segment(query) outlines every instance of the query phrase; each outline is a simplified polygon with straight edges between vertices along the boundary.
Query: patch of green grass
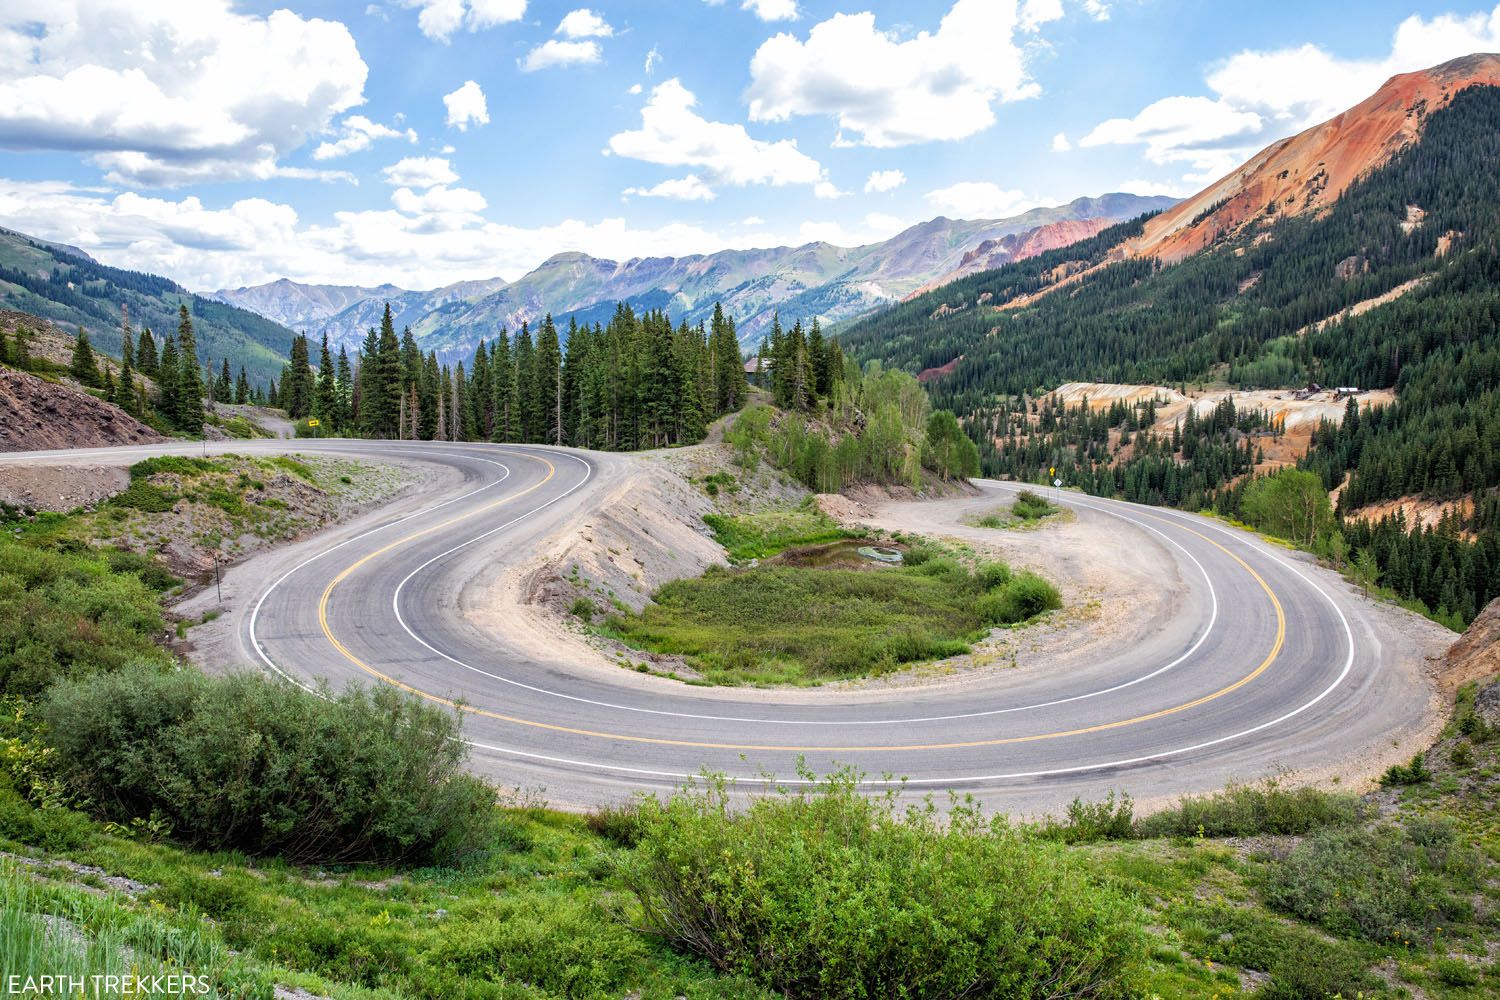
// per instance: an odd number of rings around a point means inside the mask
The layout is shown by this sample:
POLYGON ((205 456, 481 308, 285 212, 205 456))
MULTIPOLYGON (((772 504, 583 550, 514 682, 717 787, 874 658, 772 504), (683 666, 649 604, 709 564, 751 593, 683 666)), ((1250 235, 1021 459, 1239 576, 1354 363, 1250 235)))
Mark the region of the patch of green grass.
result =
POLYGON ((220 460, 197 457, 174 456, 160 456, 144 460, 131 466, 128 472, 133 480, 141 480, 157 474, 170 473, 186 477, 193 477, 204 473, 224 471, 228 466, 220 460))
POLYGON ((263 460, 266 465, 279 469, 307 482, 317 484, 316 476, 310 466, 304 462, 290 456, 274 456, 263 460))
POLYGON ((142 478, 134 478, 127 489, 112 498, 111 502, 116 505, 133 509, 146 513, 163 513, 172 509, 180 497, 142 478))
POLYGON ((765 559, 791 547, 824 543, 850 537, 849 533, 811 504, 807 503, 795 509, 736 515, 705 514, 704 520, 733 562, 745 562, 755 559, 765 559))
POLYGON ((701 577, 667 583, 640 614, 623 613, 610 618, 606 632, 636 648, 683 656, 711 683, 813 683, 830 679, 890 672, 904 664, 959 655, 994 626, 1021 622, 1061 605, 1055 588, 1032 574, 1013 575, 1002 564, 988 564, 971 571, 947 556, 929 557, 914 549, 917 565, 866 569, 767 565, 738 570, 713 567, 701 577))

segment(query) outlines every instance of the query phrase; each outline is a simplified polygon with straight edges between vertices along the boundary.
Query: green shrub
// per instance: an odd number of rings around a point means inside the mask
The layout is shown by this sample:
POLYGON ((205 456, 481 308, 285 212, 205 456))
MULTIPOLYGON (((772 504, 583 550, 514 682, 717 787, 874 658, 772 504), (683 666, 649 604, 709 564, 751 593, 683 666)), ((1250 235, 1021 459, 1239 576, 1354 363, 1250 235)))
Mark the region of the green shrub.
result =
POLYGON ((569 610, 571 614, 586 623, 591 623, 599 610, 591 599, 582 596, 572 602, 569 610))
POLYGON ((640 813, 635 803, 601 807, 586 815, 585 822, 590 830, 614 844, 624 847, 633 847, 638 842, 640 833, 640 813))
POLYGON ((153 484, 145 479, 134 479, 126 490, 112 498, 111 502, 119 506, 131 508, 147 513, 163 513, 171 510, 179 497, 153 484))
POLYGON ((152 591, 163 592, 179 585, 182 581, 171 573, 162 563, 152 557, 117 548, 104 551, 111 572, 122 574, 133 574, 152 591))
POLYGON ((1451 823, 1436 822, 1417 825, 1407 830, 1390 826, 1368 829, 1326 830, 1315 833, 1269 870, 1264 893, 1269 904, 1337 933, 1381 942, 1425 940, 1438 927, 1472 915, 1468 894, 1477 885, 1478 861, 1473 852, 1459 844, 1451 823))
POLYGON ((1434 965, 1434 969, 1440 981, 1445 985, 1457 987, 1470 987, 1479 985, 1481 978, 1481 970, 1472 963, 1456 958, 1439 958, 1434 965))
POLYGON ((641 803, 639 846, 619 862, 621 878, 637 898, 644 928, 678 949, 702 956, 722 971, 742 974, 793 997, 855 998, 951 998, 1111 997, 1131 994, 1131 974, 1142 947, 1141 916, 1135 904, 1091 878, 1066 848, 1027 837, 998 820, 987 825, 973 810, 958 808, 944 818, 931 809, 898 812, 891 799, 864 798, 850 775, 832 777, 815 792, 760 797, 732 810, 724 784, 641 803))
POLYGON ((460 925, 447 936, 435 955, 444 971, 468 979, 493 979, 530 984, 558 997, 599 997, 623 995, 623 988, 642 965, 645 949, 640 939, 621 924, 606 917, 593 902, 579 896, 548 897, 544 908, 535 907, 534 901, 502 897, 484 918, 460 925))
POLYGON ((0 777, 0 837, 53 852, 75 850, 87 845, 93 838, 93 824, 86 815, 58 806, 37 806, 30 804, 12 788, 8 779, 0 777))
POLYGON ((58 756, 58 768, 73 788, 90 798, 104 818, 122 822, 155 814, 170 825, 176 837, 194 845, 282 856, 294 862, 431 861, 451 859, 477 847, 493 816, 493 791, 461 771, 465 754, 455 717, 392 689, 351 689, 330 701, 254 675, 211 678, 196 672, 133 669, 54 686, 40 709, 58 756))
POLYGON ((131 479, 138 481, 160 473, 169 473, 189 477, 204 473, 224 470, 224 464, 217 460, 199 457, 181 456, 158 456, 141 461, 131 466, 129 472, 131 479))
POLYGON ((1021 490, 1011 508, 1011 515, 1026 521, 1034 521, 1050 516, 1059 512, 1060 508, 1031 490, 1021 490))
POLYGON ((1358 796, 1330 793, 1307 787, 1287 788, 1277 778, 1268 778, 1255 785, 1231 784, 1222 791, 1208 796, 1186 796, 1174 807, 1144 818, 1136 826, 1142 837, 1211 837, 1271 835, 1298 835, 1326 827, 1349 826, 1363 821, 1371 815, 1369 808, 1358 796))
POLYGON ((111 573, 110 564, 116 556, 91 551, 69 552, 35 548, 9 539, 0 539, 0 693, 35 695, 59 677, 115 670, 139 660, 164 666, 169 659, 152 638, 164 628, 159 596, 136 575, 111 573))
POLYGON ((1425 755, 1419 751, 1408 764, 1391 765, 1381 777, 1381 785, 1388 787, 1421 784, 1431 780, 1432 774, 1425 762, 1425 755))
POLYGON ((238 493, 222 488, 214 487, 202 491, 194 497, 196 501, 216 508, 233 517, 242 516, 245 512, 244 501, 238 493))
POLYGON ((1010 610, 1002 620, 1011 623, 1022 622, 1045 612, 1061 608, 1062 604, 1058 591, 1049 582, 1030 572, 1024 572, 1009 583, 1004 593, 1010 610))
POLYGON ((1103 801, 1086 802, 1076 797, 1067 808, 1065 822, 1049 820, 1037 830, 1042 836, 1068 843, 1086 843, 1104 840, 1125 840, 1135 836, 1133 817, 1133 801, 1129 795, 1111 790, 1103 801))
POLYGON ((1003 563, 989 562, 980 565, 974 572, 975 587, 983 593, 1009 584, 1012 579, 1012 573, 1009 567, 1003 563))

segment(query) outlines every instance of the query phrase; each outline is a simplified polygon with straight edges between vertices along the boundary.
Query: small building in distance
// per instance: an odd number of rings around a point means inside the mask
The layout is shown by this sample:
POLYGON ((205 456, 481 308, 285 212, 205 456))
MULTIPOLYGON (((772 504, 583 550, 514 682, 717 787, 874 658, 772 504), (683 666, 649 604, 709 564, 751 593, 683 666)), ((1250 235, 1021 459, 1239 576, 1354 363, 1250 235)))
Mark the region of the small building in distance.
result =
POLYGON ((748 384, 762 388, 765 388, 769 380, 770 370, 773 362, 770 358, 762 359, 757 356, 751 358, 744 363, 744 370, 748 384))

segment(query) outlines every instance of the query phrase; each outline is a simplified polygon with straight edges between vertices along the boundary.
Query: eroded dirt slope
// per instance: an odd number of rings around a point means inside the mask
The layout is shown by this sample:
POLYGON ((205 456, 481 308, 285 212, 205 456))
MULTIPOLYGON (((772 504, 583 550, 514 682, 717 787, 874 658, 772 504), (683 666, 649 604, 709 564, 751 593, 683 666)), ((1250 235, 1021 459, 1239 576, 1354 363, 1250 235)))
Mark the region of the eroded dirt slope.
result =
POLYGON ((0 369, 0 451, 18 451, 99 447, 156 443, 167 439, 115 406, 67 385, 51 383, 33 375, 9 369, 0 369))

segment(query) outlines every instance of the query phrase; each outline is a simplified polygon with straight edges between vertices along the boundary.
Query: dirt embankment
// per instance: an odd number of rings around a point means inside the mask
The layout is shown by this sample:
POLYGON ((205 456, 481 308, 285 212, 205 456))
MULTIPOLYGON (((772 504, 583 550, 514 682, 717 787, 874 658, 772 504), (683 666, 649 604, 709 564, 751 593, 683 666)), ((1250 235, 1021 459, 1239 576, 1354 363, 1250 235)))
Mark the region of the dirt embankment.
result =
POLYGON ((1435 678, 1441 690, 1450 698, 1465 684, 1500 676, 1500 599, 1496 599, 1485 608, 1465 632, 1451 647, 1436 669, 1435 678))
POLYGON ((109 466, 16 466, 0 465, 0 503, 25 511, 69 512, 76 509, 93 507, 126 489, 130 481, 126 469, 109 466))
POLYGON ((0 369, 0 452, 148 444, 168 440, 151 428, 113 405, 67 385, 51 383, 33 375, 9 369, 0 369))
POLYGON ((633 469, 576 529, 540 549, 524 588, 525 601, 565 612, 577 598, 587 598, 603 609, 617 601, 635 611, 644 606, 654 591, 671 580, 699 575, 711 565, 725 563, 724 553, 703 521, 705 514, 742 512, 798 504, 808 492, 763 461, 751 472, 732 464, 731 449, 721 444, 705 444, 693 447, 645 454, 632 463, 633 469))

